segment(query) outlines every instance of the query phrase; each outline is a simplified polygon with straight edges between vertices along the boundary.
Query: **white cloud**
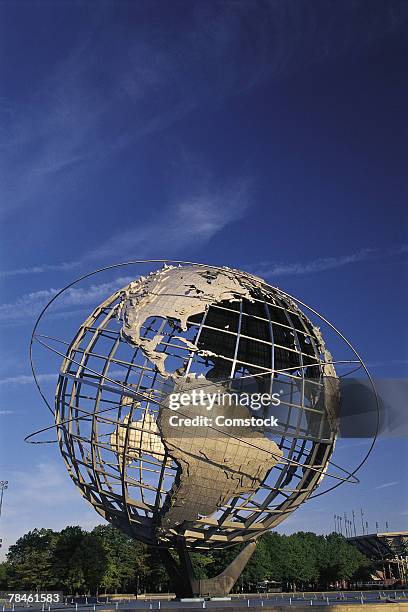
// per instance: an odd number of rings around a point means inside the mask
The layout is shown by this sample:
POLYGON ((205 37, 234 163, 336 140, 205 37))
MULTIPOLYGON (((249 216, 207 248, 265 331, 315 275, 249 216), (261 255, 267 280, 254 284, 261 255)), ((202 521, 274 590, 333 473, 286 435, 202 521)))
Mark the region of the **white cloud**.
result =
MULTIPOLYGON (((38 274, 49 272, 65 272, 74 270, 97 261, 117 261, 119 252, 121 258, 139 259, 151 257, 160 258, 174 258, 187 247, 205 243, 221 232, 229 225, 239 220, 245 215, 251 204, 249 189, 250 180, 241 179, 232 185, 226 184, 219 186, 206 186, 188 196, 181 197, 175 204, 164 208, 149 221, 131 226, 124 225, 125 229, 113 235, 98 247, 85 253, 80 260, 13 269, 0 271, 0 277, 7 277, 38 274)), ((39 291, 37 295, 29 294, 28 299, 30 304, 38 298, 41 303, 47 303, 39 291)), ((7 305, 0 305, 0 320, 6 316, 2 310, 3 306, 7 309, 7 305)), ((50 299, 58 289, 47 289, 50 299)), ((21 301, 25 300, 28 296, 22 296, 21 301)), ((19 310, 24 306, 20 302, 19 310)))
POLYGON ((395 256, 402 255, 407 252, 407 245, 400 245, 402 246, 382 250, 371 248, 364 248, 354 253, 337 256, 317 258, 309 261, 280 263, 267 262, 263 262, 256 267, 247 266, 248 270, 257 275, 266 278, 270 278, 284 276, 303 275, 320 272, 341 267, 355 263, 385 259, 395 256))
MULTIPOLYGON (((248 191, 249 181, 242 180, 231 186, 227 185, 217 190, 203 189, 200 194, 187 197, 165 210, 152 221, 129 228, 112 236, 102 245, 84 255, 81 262, 66 262, 61 264, 40 266, 31 270, 37 272, 70 269, 82 264, 103 260, 112 261, 120 251, 121 258, 142 259, 154 254, 155 258, 173 258, 183 249, 189 246, 206 243, 225 229, 225 227, 242 218, 250 206, 250 199, 248 191)), ((32 320, 51 299, 58 293, 59 288, 49 288, 25 294, 13 302, 0 304, 0 322, 32 320)), ((124 277, 112 282, 93 285, 87 288, 73 287, 69 289, 57 301, 56 306, 60 311, 80 306, 99 303, 115 290, 129 283, 135 277, 124 277)), ((17 274, 30 273, 30 268, 21 268, 17 274)), ((2 275, 13 274, 12 270, 2 275)))
MULTIPOLYGON (((34 380, 32 374, 22 374, 17 376, 0 379, 0 386, 18 385, 19 386, 29 384, 33 384, 34 380)), ((48 374, 41 374, 37 376, 38 382, 47 382, 56 380, 57 373, 50 373, 48 374)), ((0 411, 0 414, 6 414, 11 413, 11 411, 0 411)))
MULTIPOLYGON (((69 195, 74 195, 89 178, 88 170, 103 170, 116 153, 150 135, 172 125, 201 104, 225 97, 238 88, 243 72, 245 82, 252 81, 261 51, 257 49, 250 66, 230 64, 227 77, 219 72, 219 63, 227 53, 231 58, 241 43, 242 22, 230 16, 230 11, 212 11, 219 22, 219 35, 215 38, 204 32, 202 15, 194 16, 190 28, 176 36, 169 33, 158 38, 149 36, 148 30, 139 29, 136 37, 134 28, 122 28, 116 39, 107 44, 115 28, 106 9, 98 24, 83 22, 82 44, 68 48, 63 58, 56 63, 50 62, 45 72, 31 82, 35 86, 23 100, 4 101, 2 113, 8 117, 3 122, 0 171, 5 178, 1 185, 2 215, 12 214, 23 206, 56 207, 69 195), (205 55, 209 64, 208 78, 202 80, 200 72, 205 55), (198 36, 190 36, 193 30, 198 36)), ((204 28, 213 27, 210 20, 204 28)), ((237 13, 249 11, 242 7, 237 13)))
POLYGON ((79 267, 82 264, 78 261, 71 262, 64 262, 57 264, 41 264, 37 266, 19 268, 7 270, 0 270, 0 278, 12 277, 16 276, 40 274, 48 272, 63 272, 70 271, 79 267))
MULTIPOLYGON (((230 224, 240 219, 247 211, 250 205, 247 182, 243 182, 233 189, 226 189, 214 194, 182 200, 179 204, 171 208, 166 215, 154 222, 129 229, 110 238, 97 249, 89 252, 82 258, 84 262, 113 258, 120 245, 122 255, 136 253, 141 258, 146 258, 156 249, 157 258, 168 256, 170 250, 174 258, 179 250, 192 244, 209 241, 230 224)), ((245 266, 249 271, 264 278, 315 273, 359 262, 383 259, 407 253, 407 245, 402 245, 393 249, 383 250, 366 248, 355 253, 338 257, 320 258, 303 263, 271 264, 264 262, 257 267, 245 266)), ((98 303, 115 290, 131 282, 135 277, 120 277, 115 281, 92 285, 88 288, 74 287, 66 291, 57 302, 57 310, 66 312, 78 306, 85 306, 98 303)), ((32 319, 59 290, 58 288, 49 288, 25 294, 13 302, 0 304, 0 322, 20 322, 26 319, 32 319)), ((65 267, 71 264, 60 264, 65 267)), ((77 265, 74 261, 71 266, 77 265)))
MULTIPOLYGON (((67 45, 61 59, 47 61, 45 73, 38 65, 35 79, 31 79, 21 100, 3 98, 1 102, 2 131, 0 172, 5 178, 1 189, 2 211, 12 213, 22 206, 57 206, 57 196, 66 195, 66 187, 79 189, 84 181, 89 179, 88 168, 111 161, 111 153, 134 143, 139 138, 170 126, 193 110, 247 90, 261 81, 299 70, 337 56, 351 49, 355 52, 387 32, 399 27, 407 17, 407 9, 373 5, 366 20, 359 19, 359 6, 344 9, 341 4, 315 16, 297 1, 266 3, 256 9, 249 2, 219 3, 193 3, 174 31, 168 28, 156 30, 156 25, 133 18, 132 27, 127 27, 128 13, 119 9, 106 6, 88 19, 83 19, 72 37, 72 46, 67 45)), ((17 24, 8 22, 6 13, 4 29, 14 31, 17 24)))
POLYGON ((395 367, 395 366, 408 364, 408 359, 389 359, 391 360, 384 361, 380 361, 366 362, 366 366, 369 368, 380 367, 395 367))
MULTIPOLYGON (((65 292, 57 302, 56 307, 60 310, 68 310, 78 306, 97 304, 99 303, 113 292, 130 283, 135 277, 121 277, 113 281, 100 284, 95 284, 85 288, 72 287, 65 292)), ((0 304, 0 322, 32 320, 51 299, 58 293, 59 289, 50 288, 25 294, 13 302, 7 303, 0 304)))
MULTIPOLYGON (((34 379, 32 374, 22 374, 17 376, 0 379, 0 386, 24 385, 29 384, 34 384, 34 379)), ((39 383, 54 382, 56 383, 58 375, 57 370, 53 373, 36 374, 36 378, 39 383)), ((114 370, 110 370, 106 375, 110 378, 119 378, 123 375, 126 370, 124 369, 118 369, 114 370)), ((13 412, 5 410, 6 411, 0 411, 0 415, 3 414, 10 414, 13 412)))
POLYGON ((348 452, 350 448, 356 448, 365 447, 367 450, 373 441, 369 438, 354 442, 349 442, 344 439, 340 439, 337 441, 336 448, 336 454, 337 452, 347 450, 348 452))
POLYGON ((242 218, 250 205, 250 199, 248 191, 249 181, 241 181, 232 186, 225 186, 218 189, 206 189, 201 193, 184 198, 176 204, 165 210, 152 221, 134 226, 116 234, 110 238, 102 245, 84 256, 84 261, 96 259, 110 259, 117 257, 118 247, 122 257, 128 255, 139 258, 143 258, 153 254, 157 257, 172 258, 184 248, 192 245, 206 243, 232 223, 242 218))
POLYGON ((266 262, 260 265, 256 272, 257 275, 267 278, 282 276, 301 275, 319 272, 339 267, 357 262, 366 260, 370 258, 372 251, 371 249, 365 249, 353 254, 336 257, 317 258, 317 259, 304 262, 282 263, 271 264, 266 262))
POLYGON ((385 483, 384 483, 373 488, 373 490, 380 490, 386 488, 392 487, 397 485, 400 483, 397 481, 393 481, 385 483))

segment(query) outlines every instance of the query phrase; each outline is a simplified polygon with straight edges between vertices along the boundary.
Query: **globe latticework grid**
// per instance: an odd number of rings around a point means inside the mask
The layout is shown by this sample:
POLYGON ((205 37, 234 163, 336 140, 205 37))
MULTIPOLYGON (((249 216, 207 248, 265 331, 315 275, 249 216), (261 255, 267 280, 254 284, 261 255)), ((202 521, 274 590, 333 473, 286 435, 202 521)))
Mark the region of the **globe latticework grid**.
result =
MULTIPOLYGON (((203 517, 179 529, 191 548, 207 548, 245 541, 277 525, 295 508, 307 499, 319 483, 332 453, 335 437, 334 429, 328 427, 326 406, 312 407, 305 392, 306 380, 313 379, 318 386, 322 384, 326 359, 321 341, 309 319, 289 300, 271 287, 268 292, 253 292, 254 302, 245 299, 213 305, 203 314, 191 317, 185 336, 202 348, 222 356, 215 361, 202 357, 177 339, 180 334, 176 322, 154 316, 144 322, 141 335, 146 338, 159 333, 163 338, 156 349, 167 354, 166 364, 170 371, 181 369, 186 373, 201 373, 211 380, 239 379, 250 376, 260 390, 270 390, 278 377, 296 381, 298 391, 285 401, 286 417, 276 441, 286 460, 274 466, 258 491, 235 497, 209 517, 203 517), (310 422, 317 419, 318 428, 310 428, 310 422)), ((118 291, 95 310, 84 323, 69 347, 61 369, 56 398, 56 421, 60 447, 71 476, 84 495, 102 516, 131 535, 150 544, 157 544, 156 527, 161 510, 175 479, 178 467, 161 444, 160 435, 153 454, 146 454, 144 440, 152 436, 151 427, 143 427, 148 414, 156 418, 163 395, 164 379, 139 348, 132 347, 121 335, 119 309, 122 293, 118 291), (125 420, 129 424, 119 445, 112 445, 112 434, 119 431, 125 420)))

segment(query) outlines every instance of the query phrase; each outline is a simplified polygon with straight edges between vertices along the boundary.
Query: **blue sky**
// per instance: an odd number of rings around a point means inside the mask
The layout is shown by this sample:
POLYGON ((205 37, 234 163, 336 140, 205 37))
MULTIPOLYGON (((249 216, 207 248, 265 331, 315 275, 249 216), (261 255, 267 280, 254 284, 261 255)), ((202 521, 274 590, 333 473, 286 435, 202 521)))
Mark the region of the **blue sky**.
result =
MULTIPOLYGON (((31 380, 28 359, 28 340, 37 313, 55 291, 80 274, 113 262, 143 258, 176 258, 248 269, 319 309, 350 338, 377 377, 405 377, 408 360, 406 322, 407 264, 407 115, 408 4, 401 2, 287 2, 2 2, 0 8, 0 194, 2 225, 0 270, 1 292, 0 315, 0 479, 9 481, 0 528, 5 547, 34 526, 61 528, 68 523, 91 527, 100 520, 72 486, 55 446, 23 444, 24 435, 51 423, 31 380)), ((305 529, 326 532, 333 527, 333 513, 364 508, 371 527, 406 529, 408 517, 406 439, 382 439, 360 474, 361 485, 346 485, 305 505, 281 526, 282 531, 305 529)), ((89 310, 133 271, 128 269, 85 285, 65 303, 51 325, 67 339, 89 310)), ((363 447, 360 441, 344 441, 337 451, 337 462, 349 467, 358 463, 363 447)), ((39 365, 47 391, 53 393, 56 362, 41 355, 39 365)))

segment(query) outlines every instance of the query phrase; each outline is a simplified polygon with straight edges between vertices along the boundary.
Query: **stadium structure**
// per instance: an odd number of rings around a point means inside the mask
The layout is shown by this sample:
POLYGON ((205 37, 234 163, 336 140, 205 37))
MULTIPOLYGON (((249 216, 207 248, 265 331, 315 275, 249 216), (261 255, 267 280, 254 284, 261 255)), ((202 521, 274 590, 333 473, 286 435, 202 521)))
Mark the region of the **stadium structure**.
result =
POLYGON ((379 581, 383 581, 386 584, 393 584, 397 583, 404 585, 408 583, 408 531, 402 531, 398 532, 393 532, 366 534, 348 538, 349 542, 374 563, 377 569, 375 578, 379 581))

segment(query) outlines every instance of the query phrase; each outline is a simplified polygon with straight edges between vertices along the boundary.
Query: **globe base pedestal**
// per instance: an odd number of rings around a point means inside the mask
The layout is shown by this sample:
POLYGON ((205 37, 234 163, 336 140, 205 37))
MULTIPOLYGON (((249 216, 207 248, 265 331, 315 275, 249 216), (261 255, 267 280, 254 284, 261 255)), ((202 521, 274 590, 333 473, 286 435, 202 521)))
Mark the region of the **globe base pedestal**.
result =
POLYGON ((256 541, 249 542, 245 547, 227 567, 223 572, 212 578, 196 579, 190 556, 183 540, 182 539, 177 547, 179 562, 172 556, 169 550, 164 549, 160 549, 160 554, 169 576, 173 584, 174 590, 177 598, 206 597, 226 597, 230 592, 241 574, 256 548, 256 541))

